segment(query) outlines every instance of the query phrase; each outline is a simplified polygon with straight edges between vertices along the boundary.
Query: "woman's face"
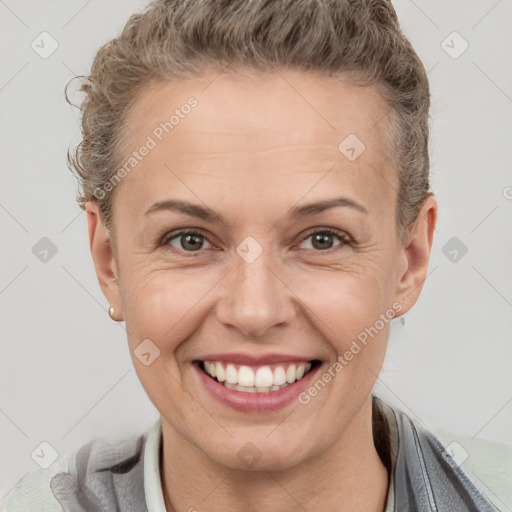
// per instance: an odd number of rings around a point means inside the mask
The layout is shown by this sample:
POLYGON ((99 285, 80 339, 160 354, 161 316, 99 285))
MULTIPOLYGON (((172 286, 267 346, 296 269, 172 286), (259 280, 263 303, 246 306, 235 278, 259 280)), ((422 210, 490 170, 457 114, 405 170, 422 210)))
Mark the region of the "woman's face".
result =
MULTIPOLYGON (((358 87, 329 78, 288 71, 235 78, 209 71, 201 78, 154 85, 139 96, 126 121, 127 159, 138 151, 120 184, 114 207, 118 258, 109 255, 106 244, 95 244, 93 253, 103 291, 126 325, 133 362, 144 389, 161 414, 164 435, 183 440, 191 450, 227 467, 242 468, 259 459, 257 468, 276 469, 293 466, 334 446, 341 438, 371 432, 370 396, 386 351, 390 319, 406 312, 415 303, 426 273, 436 208, 434 198, 426 201, 413 242, 403 247, 396 236, 395 215, 398 181, 386 142, 388 108, 374 87, 358 87), (203 361, 214 374, 251 385, 277 386, 301 377, 292 370, 315 361, 302 379, 282 388, 266 391, 229 389, 203 372, 203 361), (119 278, 117 283, 108 279, 109 266, 119 278), (308 206, 332 200, 330 208, 308 206)), ((93 234, 93 213, 88 217, 93 234)))

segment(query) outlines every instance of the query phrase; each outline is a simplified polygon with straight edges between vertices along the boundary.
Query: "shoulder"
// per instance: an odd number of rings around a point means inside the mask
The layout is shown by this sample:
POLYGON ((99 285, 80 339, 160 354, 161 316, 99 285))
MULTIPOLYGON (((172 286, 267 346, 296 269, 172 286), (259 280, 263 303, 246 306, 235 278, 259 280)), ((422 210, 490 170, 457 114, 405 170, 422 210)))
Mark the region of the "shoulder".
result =
POLYGON ((449 454, 465 471, 470 477, 489 497, 499 508, 505 504, 507 508, 512 509, 512 446, 502 443, 460 434, 436 426, 432 429, 442 443, 449 454))
POLYGON ((62 512, 77 503, 87 503, 90 510, 96 510, 99 503, 103 503, 106 495, 111 497, 116 503, 109 503, 114 511, 122 503, 118 503, 114 486, 125 486, 133 492, 133 496, 126 496, 126 499, 144 500, 143 483, 143 453, 148 431, 139 434, 126 434, 97 437, 84 444, 70 455, 56 462, 46 469, 38 469, 23 476, 0 504, 0 512, 62 512))
POLYGON ((419 438, 419 442, 426 454, 425 460, 434 468, 441 468, 444 462, 448 465, 468 489, 472 488, 486 496, 500 510, 505 504, 508 508, 512 507, 512 447, 505 444, 453 432, 437 426, 426 427, 415 423, 419 438), (435 458, 442 461, 439 463, 430 463, 435 458))
POLYGON ((45 469, 39 469, 31 472, 25 475, 17 481, 13 489, 9 492, 0 505, 0 512, 64 512, 62 507, 51 490, 50 482, 53 477, 59 473, 68 471, 68 459, 66 458, 57 462, 45 469))
POLYGON ((389 428, 390 449, 393 466, 394 483, 398 504, 415 502, 418 510, 442 505, 451 510, 463 511, 476 510, 499 510, 505 505, 510 506, 510 489, 512 489, 512 448, 506 445, 467 436, 462 436, 429 426, 409 416, 398 408, 390 406, 378 398, 375 403, 385 414, 389 428))

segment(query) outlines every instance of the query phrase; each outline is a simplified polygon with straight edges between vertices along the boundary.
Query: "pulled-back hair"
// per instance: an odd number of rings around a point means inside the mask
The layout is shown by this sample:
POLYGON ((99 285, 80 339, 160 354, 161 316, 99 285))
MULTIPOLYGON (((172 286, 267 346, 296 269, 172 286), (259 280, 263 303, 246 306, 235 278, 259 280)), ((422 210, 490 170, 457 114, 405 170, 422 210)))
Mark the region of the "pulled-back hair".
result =
POLYGON ((120 35, 99 48, 89 74, 79 88, 86 95, 82 102, 82 140, 74 151, 68 151, 68 165, 77 176, 81 189, 76 198, 82 209, 89 200, 97 202, 105 225, 109 230, 113 227, 112 207, 115 190, 95 195, 113 177, 123 160, 123 126, 126 116, 138 93, 155 82, 198 76, 208 67, 269 71, 287 68, 313 73, 341 76, 356 83, 378 87, 390 109, 385 119, 387 135, 392 142, 393 161, 398 177, 396 224, 400 240, 404 242, 417 217, 424 199, 432 194, 429 190, 428 124, 430 99, 428 79, 423 64, 400 28, 395 11, 389 0, 154 0, 143 11, 130 17, 120 35))

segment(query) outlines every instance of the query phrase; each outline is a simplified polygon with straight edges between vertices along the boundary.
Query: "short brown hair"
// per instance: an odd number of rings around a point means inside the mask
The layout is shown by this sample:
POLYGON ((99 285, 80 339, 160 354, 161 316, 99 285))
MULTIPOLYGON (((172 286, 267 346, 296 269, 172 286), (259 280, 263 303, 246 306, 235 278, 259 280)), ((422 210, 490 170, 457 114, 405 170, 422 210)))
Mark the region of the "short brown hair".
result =
POLYGON ((76 174, 82 188, 76 199, 82 209, 89 200, 97 202, 107 230, 113 228, 112 205, 115 189, 97 198, 94 191, 103 187, 115 173, 123 159, 122 130, 124 119, 137 94, 151 83, 200 75, 207 65, 222 68, 229 66, 268 71, 279 67, 297 69, 307 72, 344 76, 358 83, 378 85, 389 107, 388 129, 393 143, 393 152, 399 185, 397 193, 396 224, 400 240, 404 243, 426 197, 433 195, 429 190, 428 124, 430 97, 428 80, 423 64, 400 28, 395 10, 389 0, 154 0, 141 12, 130 17, 120 35, 100 48, 95 57, 90 73, 79 88, 86 95, 82 103, 82 140, 73 152, 68 151, 68 166, 76 174))

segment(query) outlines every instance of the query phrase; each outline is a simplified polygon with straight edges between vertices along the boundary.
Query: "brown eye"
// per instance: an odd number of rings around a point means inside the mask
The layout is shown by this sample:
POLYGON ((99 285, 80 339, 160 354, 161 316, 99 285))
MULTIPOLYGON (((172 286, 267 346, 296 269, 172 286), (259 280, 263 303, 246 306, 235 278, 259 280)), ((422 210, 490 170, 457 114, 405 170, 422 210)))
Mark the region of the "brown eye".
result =
POLYGON ((345 245, 350 243, 350 238, 345 234, 336 230, 330 229, 324 229, 322 230, 318 230, 312 233, 303 239, 303 242, 311 238, 311 247, 306 247, 309 249, 311 248, 320 251, 324 251, 329 250, 333 248, 333 239, 337 239, 341 242, 334 247, 342 247, 345 245))

